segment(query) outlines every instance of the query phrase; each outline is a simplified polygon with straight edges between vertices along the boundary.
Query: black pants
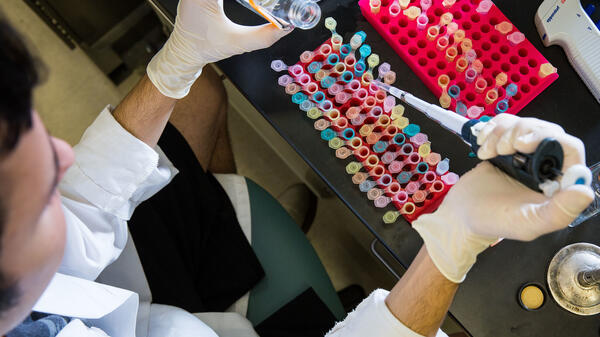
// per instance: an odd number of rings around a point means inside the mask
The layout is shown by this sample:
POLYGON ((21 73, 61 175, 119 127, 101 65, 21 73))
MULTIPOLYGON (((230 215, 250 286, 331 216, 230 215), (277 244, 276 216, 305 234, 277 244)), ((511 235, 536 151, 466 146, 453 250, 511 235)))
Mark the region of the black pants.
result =
POLYGON ((252 288, 265 274, 241 229, 232 205, 223 189, 213 176, 202 169, 193 152, 183 137, 172 125, 168 124, 158 144, 179 171, 171 183, 137 208, 129 222, 129 228, 136 246, 153 295, 153 302, 177 306, 190 312, 223 311, 252 288))
MULTIPOLYGON (((240 227, 233 207, 226 193, 211 173, 204 172, 191 149, 181 134, 169 123, 158 144, 179 171, 172 182, 155 195, 137 207, 129 223, 129 228, 137 249, 155 303, 177 306, 191 312, 222 312, 255 286, 264 275, 264 271, 240 227)), ((256 327, 262 337, 301 337, 322 336, 334 325, 335 317, 311 287, 256 327)))

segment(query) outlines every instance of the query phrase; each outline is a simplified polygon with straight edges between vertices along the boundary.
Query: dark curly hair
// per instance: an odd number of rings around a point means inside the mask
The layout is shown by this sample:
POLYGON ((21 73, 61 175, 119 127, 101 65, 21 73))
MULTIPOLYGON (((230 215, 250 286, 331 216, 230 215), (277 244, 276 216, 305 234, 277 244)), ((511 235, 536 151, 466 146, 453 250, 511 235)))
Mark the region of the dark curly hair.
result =
MULTIPOLYGON (((0 162, 15 149, 22 134, 32 128, 32 92, 39 79, 38 70, 36 63, 19 34, 9 25, 0 13, 0 162)), ((15 282, 0 269, 0 316, 17 302, 20 292, 15 282)), ((0 173, 0 239, 4 231, 8 211, 5 198, 7 182, 0 173)), ((0 245, 0 255, 3 249, 0 245)))
POLYGON ((17 144, 21 134, 32 127, 32 90, 38 82, 38 74, 35 61, 27 49, 22 39, 7 22, 0 18, 0 157, 13 150, 17 144))

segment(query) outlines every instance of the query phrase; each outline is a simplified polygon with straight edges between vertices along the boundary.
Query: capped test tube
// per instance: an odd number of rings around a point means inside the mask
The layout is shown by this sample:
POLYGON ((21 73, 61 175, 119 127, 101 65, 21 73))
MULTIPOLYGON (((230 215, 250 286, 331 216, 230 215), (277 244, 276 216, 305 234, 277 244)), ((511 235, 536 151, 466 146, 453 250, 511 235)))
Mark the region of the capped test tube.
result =
POLYGON ((274 71, 279 72, 283 71, 288 69, 288 66, 281 60, 273 60, 271 63, 271 67, 274 71))
POLYGON ((358 185, 363 182, 368 178, 368 174, 364 172, 357 172, 357 173, 353 175, 352 180, 353 183, 357 185, 358 185))
POLYGON ((289 84, 293 82, 293 78, 289 75, 288 74, 284 74, 278 78, 278 84, 284 87, 285 87, 289 84))
POLYGON ((349 157, 352 153, 348 148, 342 146, 336 150, 336 157, 340 159, 345 159, 349 157))
POLYGON ((413 201, 417 204, 419 204, 425 201, 427 196, 427 192, 424 190, 419 190, 415 192, 412 197, 413 201))
POLYGON ((487 14, 493 5, 493 2, 490 0, 482 0, 476 9, 477 12, 481 14, 487 14))
POLYGON ((457 183, 459 179, 459 177, 456 173, 450 172, 448 172, 448 173, 442 176, 441 179, 446 185, 453 185, 457 183))
POLYGON ((404 163, 399 161, 395 161, 394 159, 388 166, 388 171, 393 174, 396 174, 401 172, 404 166, 404 163))
POLYGON ((389 211, 385 213, 382 219, 385 224, 392 224, 397 221, 398 218, 400 214, 400 212, 396 211, 389 211))
POLYGON ((381 196, 374 200, 374 203, 375 207, 379 208, 383 208, 387 206, 392 200, 391 198, 381 195, 383 196, 381 196))
POLYGON ((427 12, 427 11, 432 5, 432 0, 421 0, 420 2, 420 6, 423 12, 427 12))
POLYGON ((374 181, 368 180, 366 180, 359 184, 359 190, 364 193, 368 192, 370 190, 376 186, 378 184, 374 181))
POLYGON ((447 173, 449 169, 450 160, 447 158, 445 158, 437 164, 436 170, 436 174, 439 176, 441 176, 447 173))
POLYGON ((383 195, 383 190, 382 190, 378 188, 371 188, 367 193, 367 198, 370 200, 375 200, 383 195))

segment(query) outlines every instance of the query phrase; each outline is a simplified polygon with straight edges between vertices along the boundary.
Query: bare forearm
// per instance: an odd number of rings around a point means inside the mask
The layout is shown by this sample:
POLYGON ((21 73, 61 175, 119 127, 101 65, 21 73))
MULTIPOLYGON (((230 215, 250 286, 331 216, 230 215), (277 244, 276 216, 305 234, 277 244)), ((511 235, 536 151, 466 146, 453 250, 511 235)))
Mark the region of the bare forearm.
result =
POLYGON ((435 336, 445 316, 458 288, 458 284, 451 282, 441 274, 429 256, 424 245, 407 271, 391 291, 386 300, 386 304, 394 316, 410 329, 425 336, 435 336))
POLYGON ((136 86, 118 106, 113 113, 116 120, 128 131, 133 135, 153 148, 157 143, 168 121, 177 100, 163 95, 156 88, 149 79, 146 74, 136 86))

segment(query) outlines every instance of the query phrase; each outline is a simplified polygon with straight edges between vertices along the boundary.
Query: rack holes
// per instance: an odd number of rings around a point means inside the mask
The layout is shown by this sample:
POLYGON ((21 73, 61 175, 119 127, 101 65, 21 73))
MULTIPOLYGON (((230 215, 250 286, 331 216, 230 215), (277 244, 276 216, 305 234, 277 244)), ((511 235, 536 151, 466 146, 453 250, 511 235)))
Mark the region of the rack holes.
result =
POLYGON ((387 16, 383 16, 380 18, 380 22, 383 24, 388 24, 390 22, 390 18, 387 16))
POLYGON ((458 11, 457 11, 453 13, 453 16, 454 20, 460 20, 462 17, 462 13, 458 11))
POLYGON ((500 75, 500 71, 498 70, 494 70, 492 73, 492 77, 496 78, 499 73, 500 75))
POLYGON ((494 80, 492 78, 488 77, 489 78, 485 78, 486 82, 488 87, 492 87, 494 84, 494 80))
POLYGON ((408 31, 408 36, 412 38, 415 38, 417 35, 417 31, 414 29, 412 29, 408 31))
POLYGON ((484 42, 482 45, 482 49, 486 51, 491 49, 491 44, 488 42, 484 42))
POLYGON ((499 22, 499 20, 495 17, 491 17, 489 21, 490 25, 494 26, 498 24, 499 22))
POLYGON ((461 7, 461 10, 466 13, 470 11, 471 7, 467 4, 463 4, 461 7))
POLYGON ((489 60, 487 59, 482 62, 482 63, 484 67, 484 68, 488 69, 491 68, 492 64, 493 63, 489 60))
POLYGON ((444 70, 446 66, 447 62, 442 61, 438 61, 436 65, 437 68, 441 70, 444 70))
POLYGON ((516 101, 520 100, 522 98, 522 94, 520 92, 516 92, 518 93, 514 96, 512 98, 516 101))
POLYGON ((419 58, 418 63, 421 66, 426 66, 428 62, 426 58, 419 58))
POLYGON ((515 83, 518 83, 520 80, 520 75, 519 75, 515 73, 511 75, 511 81, 515 83))
POLYGON ((495 44, 499 42, 500 40, 499 36, 497 35, 493 35, 490 37, 490 41, 495 44))
POLYGON ((482 31, 480 32, 486 33, 490 32, 491 28, 488 24, 483 24, 480 29, 482 31))
POLYGON ((406 27, 408 24, 408 20, 406 18, 402 17, 399 21, 398 25, 401 27, 406 27))
POLYGON ((480 16, 478 13, 473 13, 475 14, 471 15, 471 21, 476 23, 480 21, 481 17, 480 16))
POLYGON ((531 77, 529 81, 529 83, 533 86, 535 86, 539 84, 539 79, 536 77, 531 77))
POLYGON ((519 49, 519 53, 518 51, 519 56, 524 57, 525 57, 529 54, 528 53, 527 49, 523 48, 519 49))
POLYGON ((476 95, 474 93, 470 92, 466 94, 466 98, 467 100, 472 102, 473 101, 476 99, 476 95))
POLYGON ((474 32, 472 35, 472 39, 476 41, 481 39, 481 33, 479 32, 474 32))
POLYGON ((529 93, 531 89, 529 85, 527 84, 523 84, 521 87, 521 91, 524 93, 529 93))
POLYGON ((434 14, 439 17, 440 16, 444 14, 444 10, 441 8, 437 8, 434 10, 434 14))
POLYGON ((407 37, 404 36, 399 39, 399 43, 402 45, 405 45, 409 43, 409 41, 407 37))
POLYGON ((428 75, 431 77, 433 77, 437 76, 438 73, 436 69, 434 68, 430 68, 428 71, 428 75))
POLYGON ((470 30, 472 28, 472 24, 470 22, 466 21, 462 23, 462 26, 464 30, 470 30))
POLYGON ((491 56, 492 60, 497 61, 501 60, 500 59, 500 54, 496 52, 493 52, 491 56))
POLYGON ((418 49, 417 48, 413 46, 414 47, 410 47, 408 50, 409 54, 413 56, 417 54, 418 53, 418 49))
POLYGON ((515 65, 519 63, 519 58, 516 56, 511 56, 509 60, 510 62, 511 63, 515 65))
POLYGON ((437 55, 436 54, 433 50, 431 50, 427 53, 427 57, 430 59, 435 59, 437 55))
POLYGON ((427 42, 424 40, 420 40, 417 42, 417 46, 422 49, 426 47, 427 46, 427 42))
POLYGON ((391 31, 389 32, 393 35, 395 35, 399 33, 399 28, 395 26, 392 26, 389 31, 391 31))
POLYGON ((523 75, 527 75, 529 72, 529 68, 525 66, 521 66, 519 70, 519 72, 523 75))
POLYGON ((501 67, 502 71, 507 72, 511 71, 510 70, 510 65, 507 63, 502 63, 501 67))
POLYGON ((528 64, 531 68, 535 68, 538 64, 538 61, 534 59, 529 59, 528 64))
POLYGON ((510 50, 508 46, 503 45, 503 46, 500 47, 500 52, 504 54, 507 54, 509 51, 510 50))
POLYGON ((456 73, 453 71, 448 72, 447 74, 451 80, 454 80, 456 77, 456 73))

